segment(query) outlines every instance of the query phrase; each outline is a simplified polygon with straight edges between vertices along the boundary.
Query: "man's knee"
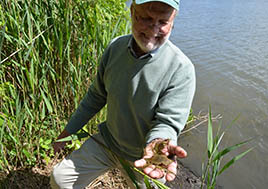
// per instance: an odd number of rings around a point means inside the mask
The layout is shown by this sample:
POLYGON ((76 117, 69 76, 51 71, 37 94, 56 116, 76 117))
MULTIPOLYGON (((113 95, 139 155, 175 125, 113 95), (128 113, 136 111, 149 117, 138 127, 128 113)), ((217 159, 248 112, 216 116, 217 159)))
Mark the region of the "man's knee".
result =
POLYGON ((50 185, 52 189, 60 189, 60 182, 62 181, 60 181, 62 177, 62 174, 59 168, 56 167, 58 166, 55 166, 50 176, 50 185))

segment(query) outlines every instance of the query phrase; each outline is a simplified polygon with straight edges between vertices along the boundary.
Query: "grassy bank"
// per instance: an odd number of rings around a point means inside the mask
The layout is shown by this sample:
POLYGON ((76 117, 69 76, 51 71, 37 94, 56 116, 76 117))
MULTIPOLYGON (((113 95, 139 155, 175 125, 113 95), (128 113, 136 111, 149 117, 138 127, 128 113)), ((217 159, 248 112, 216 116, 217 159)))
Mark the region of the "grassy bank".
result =
MULTIPOLYGON (((107 1, 87 0, 16 0, 12 1, 4 0, 0 2, 0 119, 0 169, 7 172, 19 167, 26 167, 50 161, 52 157, 51 141, 58 135, 65 125, 72 111, 76 108, 96 73, 98 61, 104 49, 112 38, 118 35, 129 33, 129 14, 125 7, 124 0, 111 0, 107 1)), ((92 120, 89 126, 94 125, 104 117, 102 112, 92 120)))

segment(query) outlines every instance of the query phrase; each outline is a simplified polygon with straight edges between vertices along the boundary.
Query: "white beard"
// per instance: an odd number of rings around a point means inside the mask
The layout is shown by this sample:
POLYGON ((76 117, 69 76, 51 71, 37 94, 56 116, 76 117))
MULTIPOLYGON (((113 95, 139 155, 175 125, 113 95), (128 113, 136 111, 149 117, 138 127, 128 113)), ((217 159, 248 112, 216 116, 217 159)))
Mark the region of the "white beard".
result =
POLYGON ((135 40, 137 44, 142 51, 146 53, 150 52, 158 48, 162 45, 169 39, 171 32, 169 32, 169 34, 162 39, 162 41, 155 43, 154 41, 150 40, 149 42, 145 43, 138 39, 140 38, 136 37, 134 33, 133 34, 135 40))

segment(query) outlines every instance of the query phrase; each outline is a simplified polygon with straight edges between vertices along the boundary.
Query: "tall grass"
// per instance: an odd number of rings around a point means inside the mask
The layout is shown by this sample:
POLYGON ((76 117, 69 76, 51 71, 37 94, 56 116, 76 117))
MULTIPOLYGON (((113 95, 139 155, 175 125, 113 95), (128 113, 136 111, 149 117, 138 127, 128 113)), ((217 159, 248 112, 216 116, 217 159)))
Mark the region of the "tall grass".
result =
MULTIPOLYGON (((129 33, 129 14, 125 7, 124 0, 110 0, 106 1, 86 0, 2 0, 0 4, 0 117, 0 169, 7 171, 11 170, 15 167, 37 165, 44 159, 49 160, 52 156, 50 143, 64 127, 70 115, 78 105, 96 73, 98 61, 109 41, 117 35, 129 33)), ((103 112, 89 123, 90 126, 103 119, 105 112, 103 112)))

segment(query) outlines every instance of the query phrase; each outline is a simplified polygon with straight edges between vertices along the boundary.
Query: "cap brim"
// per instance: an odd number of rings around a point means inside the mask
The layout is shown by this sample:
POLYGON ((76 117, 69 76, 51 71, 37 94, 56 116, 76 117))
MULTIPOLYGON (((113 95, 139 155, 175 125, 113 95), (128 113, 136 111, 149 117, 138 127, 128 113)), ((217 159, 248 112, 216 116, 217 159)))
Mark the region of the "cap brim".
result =
POLYGON ((179 10, 179 4, 180 4, 178 0, 178 2, 174 0, 135 0, 135 3, 138 4, 142 4, 150 2, 155 2, 153 1, 161 2, 167 4, 177 10, 179 10))

